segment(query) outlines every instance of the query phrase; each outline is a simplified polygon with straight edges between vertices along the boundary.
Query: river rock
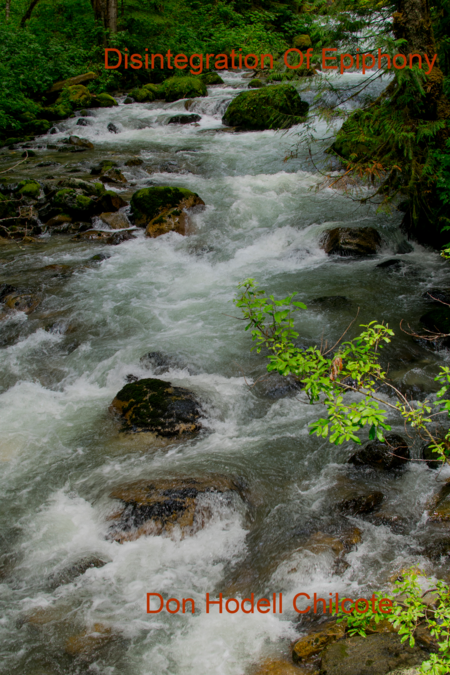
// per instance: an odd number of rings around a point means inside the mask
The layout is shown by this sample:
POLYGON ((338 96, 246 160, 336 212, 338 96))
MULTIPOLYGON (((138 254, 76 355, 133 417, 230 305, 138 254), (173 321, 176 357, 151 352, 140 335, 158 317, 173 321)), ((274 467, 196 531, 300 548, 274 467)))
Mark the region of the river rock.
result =
POLYGON ((118 102, 110 95, 105 92, 98 94, 96 98, 96 102, 99 106, 103 108, 110 107, 118 106, 118 102))
POLYGON ((188 114, 190 115, 183 114, 173 116, 169 119, 168 124, 189 124, 201 121, 201 115, 195 114, 188 114))
POLYGON ((292 656, 295 663, 300 663, 309 659, 313 656, 320 652, 328 645, 345 636, 345 624, 332 621, 321 631, 312 633, 301 638, 294 644, 292 656))
POLYGON ((137 226, 146 227, 146 236, 155 237, 172 230, 184 235, 186 231, 188 220, 185 210, 200 205, 204 205, 203 200, 195 193, 183 188, 165 186, 140 189, 133 194, 131 201, 132 212, 130 218, 137 226))
POLYGON ((121 230, 112 234, 110 231, 98 230, 90 229, 90 230, 79 232, 70 240, 75 242, 84 241, 90 241, 103 242, 112 245, 117 245, 123 242, 135 238, 132 232, 128 230, 121 230))
POLYGON ((84 574, 88 569, 100 568, 107 564, 105 561, 95 556, 90 556, 92 557, 83 558, 72 565, 60 571, 55 573, 49 577, 49 583, 51 588, 56 588, 61 585, 71 583, 78 577, 84 574))
POLYGON ((41 191, 41 185, 36 181, 31 179, 27 179, 22 181, 18 184, 15 192, 24 197, 29 198, 35 200, 39 199, 41 191))
POLYGON ((123 429, 136 432, 141 431, 147 431, 156 433, 162 436, 176 436, 197 431, 202 427, 199 420, 201 412, 200 406, 191 392, 183 388, 174 386, 169 382, 153 378, 149 378, 128 384, 117 394, 112 403, 112 410, 120 414, 123 419, 123 429))
POLYGON ((107 127, 107 130, 111 133, 117 134, 119 131, 118 127, 112 123, 109 123, 107 127))
POLYGON ((86 108, 90 107, 92 100, 91 92, 83 84, 75 84, 63 88, 61 93, 56 102, 56 106, 68 106, 72 110, 86 108))
POLYGON ((224 81, 220 75, 216 72, 208 72, 210 73, 205 73, 201 76, 203 81, 206 85, 211 85, 224 84, 224 81))
POLYGON ((431 288, 423 293, 422 297, 427 300, 433 303, 437 303, 439 307, 442 307, 442 303, 450 305, 450 288, 431 288))
POLYGON ((84 194, 79 190, 72 188, 64 188, 57 191, 52 200, 52 205, 63 213, 71 216, 75 219, 88 220, 96 213, 96 201, 95 199, 84 194))
POLYGON ((322 247, 328 255, 331 255, 365 257, 376 254, 381 245, 381 238, 378 232, 373 227, 357 228, 351 228, 339 227, 327 231, 320 242, 322 247))
POLYGON ((77 121, 77 126, 90 126, 91 124, 91 122, 89 120, 82 117, 80 117, 77 121))
POLYGON ((55 228, 59 228, 63 225, 67 223, 71 223, 73 219, 72 218, 72 217, 66 214, 59 214, 57 215, 52 218, 47 222, 46 223, 46 227, 51 229, 55 228))
POLYGON ((115 212, 124 207, 128 205, 128 203, 121 196, 116 193, 112 191, 107 191, 102 195, 100 196, 96 203, 96 213, 109 212, 115 212))
POLYGON ((118 184, 123 183, 127 183, 127 180, 119 169, 115 168, 111 168, 103 173, 100 179, 102 182, 107 183, 118 184))
POLYGON ((420 665, 425 660, 429 658, 429 654, 417 645, 411 649, 407 641, 403 643, 398 635, 390 633, 380 633, 364 637, 356 636, 330 644, 322 653, 321 670, 321 675, 385 675, 395 669, 420 665))
POLYGON ((164 97, 167 102, 170 102, 182 99, 189 98, 204 97, 208 96, 207 88, 203 80, 200 78, 188 76, 182 77, 173 77, 166 80, 163 84, 164 97))
POLYGON ((256 669, 251 671, 251 675, 318 675, 318 671, 306 671, 296 666, 290 661, 283 659, 274 659, 270 658, 262 662, 256 669))
POLYGON ((11 285, 7 284, 0 284, 0 302, 3 302, 4 298, 14 293, 19 293, 18 289, 11 285))
POLYGON ((91 168, 90 174, 95 176, 96 175, 100 176, 111 168, 115 168, 119 165, 111 160, 103 160, 91 168))
POLYGON ((363 446, 363 448, 358 450, 348 461, 355 466, 369 466, 377 469, 384 470, 396 469, 404 466, 410 457, 410 453, 407 443, 401 436, 394 434, 390 434, 385 437, 387 442, 381 442, 377 440, 371 441, 363 446))
POLYGON ((69 140, 70 140, 70 144, 77 147, 85 149, 92 149, 95 147, 94 146, 91 142, 86 139, 79 138, 78 136, 72 135, 69 140))
MULTIPOLYGON (((442 306, 431 310, 422 316, 420 317, 420 321, 429 332, 433 333, 442 334, 443 337, 450 335, 450 307, 442 306)), ((445 343, 449 343, 448 337, 445 343)))
POLYGON ((426 460, 428 467, 432 469, 436 469, 442 467, 442 460, 441 456, 431 447, 435 444, 429 443, 424 446, 422 450, 422 459, 426 460))
POLYGON ((282 84, 241 93, 231 101, 222 119, 223 125, 237 127, 243 130, 257 130, 287 128, 304 121, 308 112, 309 104, 301 99, 296 89, 292 85, 282 84))
POLYGON ((443 487, 440 490, 438 494, 434 499, 429 509, 430 517, 431 521, 450 521, 450 480, 447 480, 443 487))
POLYGON ((124 504, 124 509, 116 516, 116 521, 112 527, 110 537, 120 543, 136 539, 143 535, 158 535, 164 532, 171 532, 175 526, 179 526, 184 533, 193 533, 203 526, 209 514, 198 501, 199 497, 206 494, 221 494, 231 492, 240 493, 240 487, 231 479, 224 476, 213 475, 199 478, 150 479, 136 482, 114 490, 110 495, 111 498, 121 500, 124 504))
POLYGON ((366 495, 357 495, 343 500, 337 505, 337 509, 344 513, 355 516, 368 514, 378 509, 381 505, 384 499, 384 495, 380 492, 374 492, 366 495))
POLYGON ((35 310, 40 303, 40 299, 36 295, 24 293, 13 293, 4 297, 3 302, 9 309, 16 311, 24 312, 25 314, 29 314, 35 310))
POLYGON ((257 89, 266 86, 264 82, 257 78, 253 78, 248 84, 248 88, 251 89, 257 89))
POLYGON ((113 229, 121 229, 129 227, 129 223, 127 218, 124 213, 116 212, 114 213, 104 213, 100 214, 101 220, 108 225, 113 229))
POLYGON ((125 166, 130 167, 140 166, 144 164, 144 162, 142 159, 138 158, 130 158, 125 162, 125 166))

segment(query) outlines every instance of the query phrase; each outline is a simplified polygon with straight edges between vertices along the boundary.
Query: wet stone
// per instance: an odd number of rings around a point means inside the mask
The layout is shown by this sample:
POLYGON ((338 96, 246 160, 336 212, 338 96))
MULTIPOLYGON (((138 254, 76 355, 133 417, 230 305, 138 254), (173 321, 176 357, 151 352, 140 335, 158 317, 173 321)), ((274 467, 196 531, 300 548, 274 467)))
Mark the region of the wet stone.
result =
POLYGON ((375 492, 365 495, 359 495, 342 500, 337 506, 338 510, 344 513, 355 516, 358 515, 363 515, 371 513, 380 507, 384 499, 384 495, 380 492, 375 492))
POLYGON ((191 114, 189 115, 183 114, 173 116, 169 119, 168 124, 189 124, 198 122, 201 120, 201 116, 197 114, 191 114))
POLYGON ((359 450, 349 459, 349 463, 358 466, 367 466, 382 470, 389 470, 404 467, 410 457, 410 453, 407 443, 401 436, 394 434, 390 434, 385 437, 387 442, 383 443, 377 440, 367 443, 363 448, 359 450))
POLYGON ((90 569, 100 568, 107 564, 105 561, 97 557, 88 557, 90 558, 85 558, 59 572, 57 572, 50 576, 49 581, 50 588, 57 588, 58 586, 70 583, 90 569))
POLYGON ((116 396, 112 403, 111 409, 122 417, 124 430, 136 432, 153 432, 162 436, 175 436, 198 431, 201 427, 200 419, 201 409, 193 394, 186 389, 174 386, 169 382, 153 378, 147 378, 135 383, 127 384, 116 396))
POLYGON ((223 476, 207 476, 198 478, 157 479, 137 482, 115 490, 110 494, 111 498, 121 500, 124 504, 124 508, 116 518, 109 537, 121 543, 136 539, 144 535, 158 535, 164 532, 170 533, 176 525, 185 533, 193 533, 203 527, 211 514, 199 503, 198 498, 202 495, 208 494, 241 493, 239 485, 233 480, 223 476))
POLYGON ((381 245, 381 238, 377 230, 371 227, 365 228, 335 228, 326 232, 321 241, 321 245, 325 252, 329 255, 364 257, 370 256, 376 254, 381 245))
POLYGON ((294 646, 292 655, 294 663, 300 663, 309 659, 313 656, 322 651, 329 644, 343 637, 345 633, 345 625, 332 622, 326 626, 324 630, 307 635, 298 640, 294 646))

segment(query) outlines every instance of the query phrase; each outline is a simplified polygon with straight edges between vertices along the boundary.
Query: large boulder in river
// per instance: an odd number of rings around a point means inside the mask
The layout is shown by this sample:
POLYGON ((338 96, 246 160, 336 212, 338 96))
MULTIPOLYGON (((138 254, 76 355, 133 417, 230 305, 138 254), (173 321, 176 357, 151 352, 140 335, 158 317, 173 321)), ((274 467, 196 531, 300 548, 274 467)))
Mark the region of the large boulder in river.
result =
POLYGON ((410 454, 408 446, 405 440, 400 436, 396 434, 390 434, 385 437, 385 442, 381 442, 377 440, 367 443, 352 456, 348 462, 356 466, 369 466, 377 469, 386 470, 394 469, 403 467, 410 458, 410 454))
POLYGON ((304 121, 310 105, 301 99, 296 89, 291 85, 282 84, 240 93, 229 105, 222 119, 224 125, 237 127, 243 130, 258 130, 287 128, 304 121))
POLYGON ((95 103, 101 107, 111 107, 118 106, 118 102, 110 95, 105 92, 101 93, 96 96, 95 103))
POLYGON ((153 432, 161 436, 174 436, 197 431, 202 427, 199 420, 201 412, 200 406, 191 392, 183 388, 174 386, 169 382, 154 378, 147 378, 125 385, 112 402, 112 410, 120 414, 123 419, 123 430, 153 432))
POLYGON ((202 495, 221 494, 235 492, 242 496, 240 486, 231 479, 224 476, 215 475, 198 478, 152 479, 139 481, 114 490, 110 495, 111 498, 120 500, 124 505, 123 509, 117 516, 109 536, 120 543, 136 539, 143 535, 155 535, 171 532, 176 525, 185 533, 193 533, 202 527, 211 513, 211 509, 206 506, 202 508, 201 499, 202 495))
POLYGON ((185 209, 204 204, 203 200, 195 193, 183 188, 160 186, 158 187, 146 188, 136 191, 131 200, 132 212, 130 218, 137 226, 146 227, 146 234, 151 237, 156 237, 171 231, 175 231, 185 236, 188 219, 185 209))
POLYGON ((391 633, 379 633, 365 637, 357 636, 335 642, 327 647, 322 653, 321 674, 325 675, 386 675, 392 671, 418 665, 429 658, 429 653, 418 646, 410 647, 408 641, 401 643, 401 636, 391 633))
POLYGON ((195 77, 186 76, 184 77, 173 77, 168 79, 163 83, 164 97, 166 101, 170 102, 182 99, 189 98, 203 97, 208 96, 207 88, 203 80, 195 77))
POLYGON ((327 231, 320 242, 322 247, 328 255, 352 256, 363 257, 376 254, 381 245, 381 238, 378 232, 373 227, 353 228, 338 227, 327 231))

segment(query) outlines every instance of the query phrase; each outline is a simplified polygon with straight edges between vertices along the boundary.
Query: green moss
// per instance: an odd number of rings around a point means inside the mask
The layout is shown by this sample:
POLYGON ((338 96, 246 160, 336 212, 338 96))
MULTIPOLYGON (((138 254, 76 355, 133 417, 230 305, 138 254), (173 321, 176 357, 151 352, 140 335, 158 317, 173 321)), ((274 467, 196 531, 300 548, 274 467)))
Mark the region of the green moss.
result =
POLYGON ((68 106, 72 109, 80 109, 88 107, 91 105, 92 97, 90 92, 84 85, 78 84, 80 85, 74 85, 64 88, 56 102, 57 105, 61 105, 68 106))
POLYGON ((173 77, 165 81, 163 85, 164 89, 164 96, 166 101, 170 102, 181 99, 188 98, 203 97, 208 95, 206 85, 202 79, 194 77, 187 76, 185 77, 173 77))
POLYGON ((100 107, 113 107, 118 105, 117 101, 111 96, 106 93, 102 93, 97 95, 97 101, 100 105, 100 107))
POLYGON ((243 92, 233 99, 226 111, 222 121, 226 125, 239 127, 244 130, 257 130, 287 128, 304 121, 310 105, 301 99, 296 89, 291 85, 282 84, 268 87, 253 91, 243 92))
POLYGON ((25 197, 33 198, 34 199, 38 199, 40 193, 41 187, 36 181, 32 180, 22 180, 18 185, 16 191, 25 197))
POLYGON ((301 50, 307 49, 312 46, 312 42, 310 36, 306 34, 302 34, 295 37, 294 36, 293 42, 293 46, 301 50))
POLYGON ((84 195, 77 195, 75 202, 77 208, 81 211, 89 212, 92 208, 94 203, 93 204, 93 200, 88 197, 84 195))
POLYGON ((187 189, 172 187, 161 187, 145 188, 137 191, 133 196, 131 200, 131 205, 134 217, 138 223, 148 223, 159 214, 161 210, 178 207, 182 200, 195 196, 199 196, 187 189))
POLYGON ((208 85, 224 84, 223 80, 217 72, 209 72, 202 75, 201 78, 207 86, 208 85))
POLYGON ((137 102, 151 102, 155 100, 156 96, 155 92, 151 89, 146 87, 142 87, 141 89, 136 89, 132 90, 131 95, 137 102))
POLYGON ((58 191, 55 195, 53 199, 53 204, 56 206, 63 206, 66 204, 68 196, 75 198, 76 194, 75 190, 71 188, 65 188, 58 191))
POLYGON ((253 88, 255 89, 260 88, 265 86, 265 85, 260 79, 256 78, 255 78, 249 81, 248 88, 253 88))
POLYGON ((7 197, 0 192, 0 218, 5 218, 12 217, 16 215, 16 204, 11 197, 7 197))
POLYGON ((91 170, 90 174, 93 175, 101 175, 112 168, 116 167, 119 165, 117 163, 110 160, 102 160, 99 164, 94 166, 91 170))

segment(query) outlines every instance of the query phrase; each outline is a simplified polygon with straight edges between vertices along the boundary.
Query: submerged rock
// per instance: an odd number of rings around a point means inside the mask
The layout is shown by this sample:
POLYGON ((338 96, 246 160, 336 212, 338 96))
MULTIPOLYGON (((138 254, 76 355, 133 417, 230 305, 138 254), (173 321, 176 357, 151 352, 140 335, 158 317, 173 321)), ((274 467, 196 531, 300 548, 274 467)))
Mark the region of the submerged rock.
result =
POLYGON ((100 241, 112 245, 117 245, 125 241, 135 238, 132 231, 128 230, 121 230, 113 234, 109 231, 89 229, 89 230, 79 232, 70 240, 75 242, 84 241, 100 241))
POLYGON ((71 135, 69 140, 71 145, 82 148, 87 149, 93 149, 94 145, 89 141, 87 139, 83 139, 73 135, 72 137, 71 135))
POLYGON ((111 641, 118 636, 114 634, 111 628, 100 623, 96 623, 90 628, 85 630, 80 633, 68 638, 65 644, 65 652, 70 655, 84 661, 89 661, 96 658, 97 652, 111 642, 111 641))
POLYGON ((201 116, 197 114, 182 114, 173 116, 169 119, 168 124, 189 124, 198 122, 201 120, 201 116))
POLYGON ((29 314, 34 311, 39 304, 40 304, 40 300, 38 296, 32 294, 22 293, 16 293, 18 292, 7 295, 3 298, 3 302, 9 309, 22 312, 29 314))
POLYGON ((198 499, 201 495, 234 492, 240 494, 240 487, 231 479, 224 476, 213 476, 198 478, 184 478, 145 480, 136 482, 122 488, 118 488, 110 494, 111 498, 121 500, 125 506, 118 516, 111 532, 111 537, 120 543, 136 539, 143 535, 157 535, 165 532, 170 533, 176 525, 184 532, 194 532, 203 527, 208 517, 208 510, 201 507, 198 499))
POLYGON ((90 569, 100 568, 107 564, 105 561, 95 556, 86 558, 80 560, 71 566, 53 574, 49 579, 50 585, 53 588, 57 588, 58 586, 70 583, 90 569))
POLYGON ((371 513, 380 507, 384 499, 384 495, 380 492, 375 492, 365 495, 358 495, 342 500, 337 506, 340 511, 354 516, 367 514, 371 513))
POLYGON ((351 300, 344 296, 338 296, 324 296, 316 298, 309 302, 309 306, 316 306, 322 309, 342 310, 343 309, 352 307, 353 304, 351 300))
MULTIPOLYGON (((306 675, 306 673, 300 669, 291 662, 283 659, 266 659, 256 669, 251 671, 251 675, 306 675)), ((308 671, 309 675, 314 675, 314 671, 308 671)))
POLYGON ((369 442, 361 449, 356 452, 348 461, 355 466, 368 466, 383 470, 389 470, 403 467, 410 458, 410 454, 408 446, 406 442, 401 436, 394 434, 390 434, 385 437, 386 442, 374 441, 369 442))
POLYGON ((140 166, 144 164, 144 162, 142 159, 138 158, 130 158, 125 162, 125 166, 131 167, 140 166))
POLYGON ((350 228, 340 227, 327 231, 324 235, 321 241, 321 245, 327 254, 331 255, 335 254, 344 257, 349 256, 364 257, 376 254, 381 245, 381 238, 378 232, 373 227, 359 228, 350 228))
POLYGON ((322 654, 321 673, 325 675, 385 675, 395 669, 404 668, 418 665, 429 658, 429 654, 418 646, 411 648, 408 641, 401 643, 400 636, 390 633, 379 633, 365 637, 357 636, 328 645, 322 654))
POLYGON ((128 384, 117 394, 112 403, 112 409, 123 417, 123 429, 137 432, 144 431, 153 432, 163 436, 174 436, 197 431, 202 427, 199 420, 201 412, 200 406, 191 392, 183 388, 174 386, 169 382, 153 378, 149 378, 128 384))
POLYGON ((156 237, 170 231, 175 231, 185 236, 188 218, 184 210, 204 204, 203 200, 195 193, 183 188, 160 186, 162 187, 144 188, 134 193, 131 202, 132 212, 130 218, 137 226, 146 227, 146 236, 156 237))
POLYGON ((309 104, 301 99, 296 89, 291 85, 282 84, 263 88, 256 90, 241 93, 231 101, 222 119, 223 125, 237 127, 243 130, 258 130, 287 128, 304 121, 309 109, 309 104))

